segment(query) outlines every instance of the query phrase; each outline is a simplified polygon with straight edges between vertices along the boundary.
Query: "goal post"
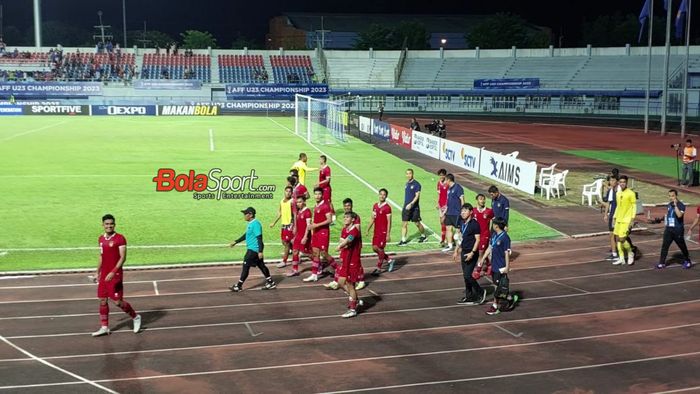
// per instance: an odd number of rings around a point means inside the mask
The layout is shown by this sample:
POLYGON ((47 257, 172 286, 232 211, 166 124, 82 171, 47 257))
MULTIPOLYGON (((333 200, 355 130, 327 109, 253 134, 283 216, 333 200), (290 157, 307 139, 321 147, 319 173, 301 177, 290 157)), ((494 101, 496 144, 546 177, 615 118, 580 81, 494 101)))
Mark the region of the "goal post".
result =
POLYGON ((346 142, 346 134, 348 126, 348 113, 347 108, 344 102, 321 99, 298 94, 295 97, 295 133, 303 138, 308 142, 314 144, 333 145, 346 142))

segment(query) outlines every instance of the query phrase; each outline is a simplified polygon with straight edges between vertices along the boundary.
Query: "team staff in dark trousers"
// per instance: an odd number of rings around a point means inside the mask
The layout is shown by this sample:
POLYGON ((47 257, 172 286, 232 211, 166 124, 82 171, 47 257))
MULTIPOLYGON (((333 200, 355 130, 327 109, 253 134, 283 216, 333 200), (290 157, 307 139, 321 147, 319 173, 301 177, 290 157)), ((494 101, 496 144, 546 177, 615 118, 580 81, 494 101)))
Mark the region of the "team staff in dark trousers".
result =
POLYGON ((461 240, 453 255, 453 259, 456 263, 460 258, 465 286, 465 296, 457 303, 461 305, 480 305, 486 300, 486 290, 481 288, 479 284, 472 274, 479 260, 479 253, 478 249, 480 242, 480 235, 481 229, 473 214, 473 208, 471 204, 465 202, 461 209, 459 228, 459 236, 461 240))
POLYGON ((245 240, 247 249, 244 259, 242 271, 238 282, 228 288, 234 292, 239 292, 243 290, 243 284, 247 278, 251 267, 258 267, 265 277, 266 281, 263 290, 275 289, 276 284, 272 279, 270 272, 263 260, 263 251, 264 247, 262 233, 262 224, 255 218, 256 210, 250 206, 240 212, 244 214, 244 218, 248 223, 245 234, 230 244, 230 247, 234 247, 237 244, 245 240))
POLYGON ((492 280, 496 288, 492 305, 487 309, 486 314, 493 315, 500 313, 502 310, 509 311, 513 309, 519 300, 519 295, 510 293, 508 273, 510 270, 511 241, 506 230, 506 223, 503 218, 497 217, 492 221, 493 233, 490 244, 477 266, 477 270, 480 271, 486 257, 490 257, 492 266, 492 280))
POLYGON ((492 199, 492 207, 493 213, 495 217, 503 219, 507 226, 509 219, 509 200, 505 196, 501 194, 498 188, 494 185, 489 187, 488 191, 492 199))
POLYGON ((443 249, 443 252, 448 253, 452 251, 454 243, 452 231, 458 229, 459 225, 461 212, 465 203, 464 198, 464 191, 462 187, 454 181, 454 174, 447 174, 446 177, 448 185, 447 200, 447 208, 444 222, 446 227, 446 248, 443 249))
POLYGON ((667 208, 667 213, 665 217, 665 227, 659 262, 655 268, 662 269, 667 266, 666 259, 670 245, 673 241, 677 244, 684 256, 683 268, 689 269, 692 265, 690 260, 689 253, 684 238, 684 221, 683 219, 686 207, 682 202, 678 200, 677 192, 674 188, 668 191, 669 201, 667 208))

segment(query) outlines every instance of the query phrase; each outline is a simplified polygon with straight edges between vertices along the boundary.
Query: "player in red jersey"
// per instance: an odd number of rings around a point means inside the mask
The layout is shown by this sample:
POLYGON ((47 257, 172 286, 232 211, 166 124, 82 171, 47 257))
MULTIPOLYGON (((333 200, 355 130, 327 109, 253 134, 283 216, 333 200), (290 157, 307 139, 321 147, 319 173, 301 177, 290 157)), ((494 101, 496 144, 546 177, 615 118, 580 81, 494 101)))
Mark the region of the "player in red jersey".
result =
POLYGON ((367 231, 368 235, 374 225, 374 230, 372 242, 372 246, 374 251, 378 256, 377 268, 372 273, 373 276, 380 276, 383 264, 386 260, 388 264, 388 271, 393 271, 394 265, 394 260, 388 258, 384 250, 387 244, 390 240, 392 208, 386 201, 389 192, 383 188, 379 190, 379 202, 374 204, 373 208, 372 219, 367 231))
POLYGON ((451 240, 446 241, 446 231, 445 218, 447 207, 449 185, 446 179, 447 172, 446 169, 440 169, 437 173, 439 179, 437 183, 437 190, 438 196, 437 205, 436 205, 439 212, 439 217, 441 225, 441 240, 440 247, 444 247, 448 244, 450 244, 451 240))
POLYGON ((330 236, 330 230, 329 226, 332 221, 332 214, 329 205, 323 199, 323 190, 315 187, 314 192, 316 203, 313 214, 313 223, 309 226, 312 233, 311 243, 312 251, 312 274, 303 280, 305 282, 314 282, 318 281, 319 276, 323 271, 323 267, 321 264, 321 258, 324 258, 329 265, 336 270, 337 264, 333 258, 328 252, 330 236))
POLYGON ((292 199, 293 188, 290 186, 285 187, 285 194, 283 198, 280 202, 280 205, 277 216, 272 224, 270 224, 270 228, 273 228, 281 218, 281 230, 280 237, 283 248, 282 261, 277 266, 277 268, 284 268, 287 264, 288 257, 292 246, 294 221, 293 216, 295 202, 292 199))
POLYGON ((98 283, 97 295, 100 301, 99 312, 101 325, 100 329, 91 335, 95 337, 110 334, 108 322, 109 314, 108 297, 119 307, 133 319, 133 333, 139 333, 141 325, 141 316, 136 313, 129 303, 123 300, 123 265, 126 259, 126 240, 123 235, 115 232, 115 218, 111 214, 107 214, 102 217, 102 222, 105 233, 99 237, 98 242, 100 246, 100 257, 95 278, 98 283))
POLYGON ((319 160, 320 162, 319 181, 316 187, 320 187, 323 191, 323 199, 329 204, 332 214, 333 224, 336 220, 335 210, 332 201, 332 190, 330 182, 331 182, 331 170, 327 163, 327 158, 325 155, 321 155, 319 160))
POLYGON ((355 284, 359 279, 361 263, 361 254, 362 246, 361 233, 359 228, 356 224, 357 215, 353 211, 344 213, 344 226, 341 233, 341 239, 337 249, 340 253, 343 263, 338 270, 339 274, 338 283, 344 287, 349 296, 349 300, 348 311, 341 316, 344 318, 349 318, 357 316, 357 312, 358 306, 362 306, 362 302, 358 301, 358 297, 355 284))
MULTIPOLYGON (((490 277, 491 274, 491 264, 489 258, 483 256, 489 245, 492 227, 491 223, 494 218, 494 214, 491 208, 486 207, 486 197, 482 194, 477 194, 476 199, 477 205, 473 212, 474 216, 478 223, 480 228, 480 242, 478 248, 480 257, 484 260, 485 264, 483 268, 490 277)), ((481 274, 481 272, 475 269, 474 272, 474 276, 478 278, 481 274)))
MULTIPOLYGON (((367 286, 364 280, 364 270, 362 266, 358 267, 360 272, 355 286, 356 290, 360 290, 367 286)), ((333 281, 325 285, 324 285, 327 289, 336 290, 341 287, 338 282, 338 271, 336 270, 333 281)), ((353 202, 351 198, 347 198, 343 200, 343 205, 344 213, 353 212, 353 202)), ((358 228, 361 234, 361 219, 359 214, 355 213, 356 217, 353 221, 354 225, 358 228)), ((341 265, 343 262, 341 258, 341 265)))
POLYGON ((287 186, 291 186, 293 189, 292 197, 295 201, 298 196, 304 196, 307 201, 310 197, 308 190, 303 184, 299 183, 298 179, 298 175, 296 175, 296 170, 290 171, 290 175, 287 179, 287 186))
POLYGON ((286 275, 289 276, 299 276, 299 266, 301 253, 307 254, 311 254, 311 232, 310 228, 312 215, 310 210, 306 205, 306 199, 303 195, 296 198, 297 213, 296 213, 295 217, 293 246, 292 249, 292 271, 286 275))

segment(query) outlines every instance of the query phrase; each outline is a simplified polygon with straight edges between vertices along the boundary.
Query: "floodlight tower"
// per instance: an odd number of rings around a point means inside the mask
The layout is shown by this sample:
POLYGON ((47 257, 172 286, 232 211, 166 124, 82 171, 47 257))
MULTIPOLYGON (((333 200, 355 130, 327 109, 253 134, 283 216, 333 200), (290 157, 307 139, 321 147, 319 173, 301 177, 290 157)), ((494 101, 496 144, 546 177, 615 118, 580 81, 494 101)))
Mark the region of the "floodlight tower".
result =
POLYGON ((36 48, 40 48, 42 46, 41 25, 41 12, 40 10, 41 0, 33 0, 34 22, 35 44, 36 48))

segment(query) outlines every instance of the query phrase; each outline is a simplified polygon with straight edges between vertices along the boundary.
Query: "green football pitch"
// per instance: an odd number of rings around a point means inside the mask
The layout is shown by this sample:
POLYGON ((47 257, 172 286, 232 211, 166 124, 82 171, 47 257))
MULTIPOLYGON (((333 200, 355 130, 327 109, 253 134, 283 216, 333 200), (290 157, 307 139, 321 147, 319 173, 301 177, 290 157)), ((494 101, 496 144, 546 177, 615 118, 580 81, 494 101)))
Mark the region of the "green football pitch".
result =
MULTIPOLYGON (((321 151, 329 156, 335 205, 340 211, 342 198, 351 197, 363 221, 363 232, 369 224, 372 204, 377 200, 375 189, 383 187, 389 190, 389 198, 401 204, 403 199, 404 170, 410 166, 407 162, 351 137, 343 144, 313 146, 293 134, 294 118, 240 117, 207 118, 121 117, 23 117, 3 119, 0 131, 0 156, 3 164, 0 182, 0 271, 55 269, 94 267, 98 259, 97 237, 102 233, 101 216, 108 212, 117 218, 117 231, 125 235, 129 244, 127 265, 142 265, 231 261, 241 260, 245 247, 227 248, 226 244, 244 233, 245 223, 239 210, 254 205, 265 230, 266 259, 280 258, 279 228, 268 227, 276 215, 289 169, 300 152, 307 152, 310 167, 317 167, 321 151), (213 168, 220 168, 223 176, 246 176, 254 170, 258 178, 255 185, 276 185, 273 199, 242 200, 238 199, 196 200, 191 192, 157 192, 153 179, 160 168, 173 168, 178 174, 190 171, 206 174, 213 168), (211 146, 210 129, 213 136, 213 152, 211 146)), ((421 204, 425 225, 439 233, 435 188, 436 176, 416 168, 416 179, 425 187, 421 204)), ((512 239, 519 240, 558 236, 556 231, 512 211, 511 216, 512 239)), ((389 251, 438 248, 437 237, 422 245, 414 241, 399 249, 394 243, 400 239, 400 212, 395 206, 389 251)), ((339 238, 340 224, 332 228, 332 244, 339 238)), ((307 175, 307 186, 317 181, 318 172, 307 175)), ((410 226, 409 235, 416 237, 416 226, 410 226)), ((467 191, 468 200, 473 201, 474 191, 467 191)), ((365 252, 372 249, 366 240, 365 252)))

